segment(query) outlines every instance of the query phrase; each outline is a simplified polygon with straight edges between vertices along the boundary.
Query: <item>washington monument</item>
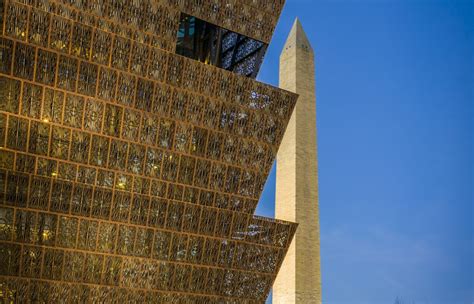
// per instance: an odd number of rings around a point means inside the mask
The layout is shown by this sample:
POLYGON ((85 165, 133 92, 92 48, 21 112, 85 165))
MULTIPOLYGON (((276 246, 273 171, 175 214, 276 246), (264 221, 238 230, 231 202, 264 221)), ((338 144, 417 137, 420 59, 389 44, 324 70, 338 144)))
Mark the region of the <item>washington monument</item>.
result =
POLYGON ((321 304, 320 239, 318 197, 318 177, 316 119, 316 103, 314 53, 300 22, 296 19, 280 57, 280 87, 300 95, 285 134, 277 156, 276 195, 275 217, 299 223, 299 227, 274 285, 273 304, 321 304))

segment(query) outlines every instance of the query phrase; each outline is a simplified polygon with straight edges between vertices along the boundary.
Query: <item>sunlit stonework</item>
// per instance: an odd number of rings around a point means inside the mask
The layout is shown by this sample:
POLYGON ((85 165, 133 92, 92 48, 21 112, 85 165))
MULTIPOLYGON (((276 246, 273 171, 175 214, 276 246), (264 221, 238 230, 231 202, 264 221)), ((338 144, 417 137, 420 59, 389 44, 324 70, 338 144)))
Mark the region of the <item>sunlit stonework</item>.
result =
POLYGON ((296 95, 255 81, 255 77, 283 5, 283 0, 139 0, 127 1, 105 0, 0 0, 0 300, 8 303, 262 303, 269 292, 296 229, 296 224, 252 216, 296 101, 296 95))

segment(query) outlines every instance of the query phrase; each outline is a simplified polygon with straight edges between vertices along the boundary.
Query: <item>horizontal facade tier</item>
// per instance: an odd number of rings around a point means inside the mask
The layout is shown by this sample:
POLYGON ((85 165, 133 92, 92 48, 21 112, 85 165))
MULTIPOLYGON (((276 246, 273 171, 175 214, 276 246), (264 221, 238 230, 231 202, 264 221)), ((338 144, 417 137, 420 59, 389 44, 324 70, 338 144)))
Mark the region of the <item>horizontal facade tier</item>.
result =
POLYGON ((252 245, 261 245, 265 247, 286 248, 296 227, 293 223, 257 217, 242 212, 230 211, 157 197, 102 187, 95 187, 80 183, 6 170, 0 170, 0 205, 11 208, 22 208, 32 211, 43 211, 52 213, 55 217, 63 215, 69 215, 73 217, 73 221, 77 222, 77 217, 81 217, 118 223, 126 223, 143 228, 155 228, 172 232, 185 233, 219 238, 223 240, 230 239, 252 245))
POLYGON ((138 31, 151 37, 155 40, 159 40, 170 46, 170 50, 174 51, 174 40, 180 12, 195 16, 214 24, 264 42, 269 43, 284 4, 283 0, 168 0, 164 1, 152 0, 146 0, 123 2, 108 0, 78 1, 54 0, 41 0, 36 3, 31 1, 33 5, 44 10, 57 12, 67 18, 75 17, 87 20, 97 19, 111 27, 119 27, 124 31, 132 32, 138 31))
MULTIPOLYGON (((34 301, 42 303, 58 303, 65 304, 101 303, 108 304, 131 303, 139 304, 143 303, 162 304, 258 304, 263 302, 257 300, 249 300, 240 298, 199 295, 189 292, 163 291, 156 291, 151 289, 137 288, 127 288, 115 286, 108 286, 86 283, 63 282, 51 280, 27 278, 18 278, 6 276, 0 276, 0 291, 5 297, 5 301, 19 301, 19 303, 25 303, 29 301, 34 301)), ((241 292, 248 292, 244 287, 240 287, 241 292)), ((246 281, 242 283, 248 284, 253 282, 246 281)), ((216 277, 215 281, 223 278, 216 277)))
MULTIPOLYGON (((15 141, 5 144, 15 150, 97 166, 106 169, 124 170, 148 178, 159 178, 174 182, 197 186, 210 190, 216 190, 254 200, 254 205, 259 197, 275 156, 277 149, 296 99, 295 95, 259 84, 266 94, 259 97, 253 87, 241 93, 238 101, 230 101, 224 96, 197 94, 191 91, 91 63, 4 38, 0 42, 5 60, 0 68, 1 97, 0 111, 16 114, 10 117, 19 123, 10 125, 19 129, 11 133, 18 137, 25 139, 24 143, 15 141), (58 131, 50 136, 57 135, 63 155, 51 155, 49 148, 50 139, 43 138, 44 146, 31 145, 25 119, 29 119, 40 130, 56 125, 58 131), (178 175, 179 159, 186 159, 182 164, 184 174, 178 175), (133 163, 126 160, 127 152, 133 150, 133 163), (160 169, 166 166, 174 172, 169 174, 160 169), (53 82, 43 79, 52 73, 53 82), (214 185, 210 182, 213 172, 216 179, 214 185), (196 170, 201 175, 194 181, 196 170), (36 72, 35 76, 28 76, 29 72, 36 72), (226 181, 225 176, 227 172, 231 173, 226 181), (31 71, 23 70, 22 64, 31 71), (68 153, 71 148, 76 153, 68 153)), ((218 72, 228 74, 235 78, 234 85, 226 88, 239 90, 238 80, 251 84, 255 82, 209 66, 202 65, 218 72)), ((173 54, 189 66, 202 64, 173 54)), ((38 132, 32 132, 29 136, 38 137, 38 132)), ((255 206, 246 209, 251 213, 255 210, 255 206)), ((6 117, 2 115, 3 124, 6 117)))

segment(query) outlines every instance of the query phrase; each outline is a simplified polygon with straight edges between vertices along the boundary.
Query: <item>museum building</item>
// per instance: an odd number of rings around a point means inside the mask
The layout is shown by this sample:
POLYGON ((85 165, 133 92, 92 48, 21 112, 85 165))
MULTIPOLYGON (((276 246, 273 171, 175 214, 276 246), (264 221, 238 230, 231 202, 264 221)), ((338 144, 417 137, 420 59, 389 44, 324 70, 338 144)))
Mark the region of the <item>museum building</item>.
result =
POLYGON ((268 295, 296 230, 296 224, 253 215, 298 96, 255 80, 284 3, 276 0, 0 0, 0 300, 4 303, 141 303, 183 304, 202 303, 263 303, 268 295))

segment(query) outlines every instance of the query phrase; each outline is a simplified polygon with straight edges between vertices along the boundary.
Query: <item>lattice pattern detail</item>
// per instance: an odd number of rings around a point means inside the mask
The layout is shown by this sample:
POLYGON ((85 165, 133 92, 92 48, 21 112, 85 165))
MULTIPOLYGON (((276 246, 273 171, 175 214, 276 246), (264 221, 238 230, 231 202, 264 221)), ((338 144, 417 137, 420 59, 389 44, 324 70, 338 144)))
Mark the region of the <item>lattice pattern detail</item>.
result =
MULTIPOLYGON (((126 26, 126 30, 131 31, 137 30, 150 36, 151 40, 160 40, 165 43, 174 41, 179 12, 183 12, 244 35, 268 43, 270 41, 275 27, 284 4, 284 0, 167 0, 163 1, 145 0, 123 2, 108 0, 82 1, 57 0, 49 2, 58 2, 68 6, 62 14, 69 17, 76 14, 82 18, 93 16, 109 22, 114 25, 126 26)), ((49 4, 41 4, 44 8, 52 9, 49 4)))
MULTIPOLYGON (((256 203, 271 165, 295 99, 288 93, 273 90, 259 83, 255 88, 247 87, 253 82, 221 70, 207 67, 217 74, 217 79, 207 79, 209 84, 215 81, 220 93, 214 93, 211 98, 144 78, 61 55, 20 43, 16 43, 14 50, 12 41, 3 38, 4 45, 12 47, 3 49, 7 58, 15 52, 13 63, 13 74, 17 79, 0 76, 0 81, 5 84, 2 93, 8 96, 3 105, 5 112, 29 116, 31 122, 13 115, 12 119, 19 122, 18 126, 29 125, 21 129, 8 129, 26 142, 20 147, 12 136, 6 146, 15 150, 59 158, 87 165, 121 171, 143 178, 160 178, 166 181, 201 187, 217 193, 223 193, 256 203), (50 83, 52 78, 44 75, 46 71, 57 73, 56 88, 38 86, 20 79, 32 80, 34 67, 37 71, 35 79, 40 83, 50 83), (235 91, 235 101, 229 101, 228 91, 235 91), (58 142, 63 151, 53 154, 58 142), (83 130, 87 131, 93 136, 81 136, 83 130), (77 154, 74 147, 82 145, 77 154), (229 176, 226 180, 222 180, 222 174, 229 176), (243 92, 240 83, 248 89, 243 92), (123 164, 116 163, 117 156, 123 164), (43 135, 38 135, 39 130, 43 130, 43 135), (51 153, 47 151, 51 143, 51 153), (44 146, 38 145, 40 139, 44 146), (26 141, 30 143, 27 150, 26 141)), ((182 64, 199 66, 199 63, 176 56, 182 64)), ((253 212, 252 206, 246 210, 253 212)))
POLYGON ((34 1, 0 1, 0 261, 0 298, 4 301, 66 303, 102 302, 189 303, 261 303, 267 295, 295 231, 295 224, 252 216, 296 100, 295 95, 235 74, 173 54, 179 15, 182 11, 263 41, 268 41, 282 5, 279 1, 213 1, 132 1, 128 6, 116 1, 59 1, 38 0, 34 1), (237 10, 244 12, 240 16, 231 13, 237 10))

